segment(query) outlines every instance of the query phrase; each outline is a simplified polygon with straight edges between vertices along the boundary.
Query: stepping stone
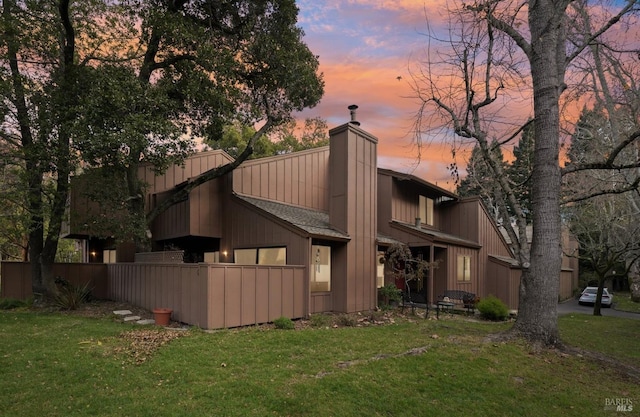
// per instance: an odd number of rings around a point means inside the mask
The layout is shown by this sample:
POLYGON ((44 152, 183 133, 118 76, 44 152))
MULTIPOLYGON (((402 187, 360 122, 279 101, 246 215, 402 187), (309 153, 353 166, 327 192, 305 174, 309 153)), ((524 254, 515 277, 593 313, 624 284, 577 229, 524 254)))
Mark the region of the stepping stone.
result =
POLYGON ((134 321, 140 320, 142 318, 139 316, 128 316, 124 318, 124 320, 125 322, 134 321))
POLYGON ((155 324, 155 320, 153 319, 142 319, 144 320, 140 320, 136 321, 136 323, 142 325, 146 325, 155 324))
POLYGON ((114 314, 123 316, 130 315, 133 313, 129 310, 117 310, 112 312, 114 313, 114 314))

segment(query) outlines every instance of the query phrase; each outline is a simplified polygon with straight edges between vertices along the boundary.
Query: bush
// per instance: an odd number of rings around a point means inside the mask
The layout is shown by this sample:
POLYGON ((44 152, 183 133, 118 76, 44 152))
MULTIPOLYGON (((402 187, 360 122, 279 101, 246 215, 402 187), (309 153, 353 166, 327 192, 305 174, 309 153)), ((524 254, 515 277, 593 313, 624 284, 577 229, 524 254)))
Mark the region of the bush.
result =
POLYGON ((322 327, 328 327, 332 325, 332 317, 329 316, 325 314, 314 314, 309 317, 310 325, 317 328, 322 327))
POLYGON ((75 310, 83 303, 89 300, 91 291, 89 286, 89 282, 85 283, 84 285, 76 286, 61 278, 56 278, 56 282, 58 291, 53 298, 53 302, 56 307, 66 310, 75 310))
POLYGON ((500 299, 490 294, 487 298, 482 299, 478 302, 477 307, 482 317, 489 320, 498 321, 505 320, 508 315, 508 307, 500 299))
POLYGON ((286 317, 282 316, 274 320, 274 324, 277 329, 290 330, 294 329, 296 327, 295 326, 292 320, 286 317))
POLYGON ((26 301, 20 300, 17 299, 8 298, 4 299, 0 299, 0 310, 10 310, 18 308, 26 307, 30 304, 26 301))
POLYGON ((382 302, 380 306, 383 310, 389 308, 393 302, 399 302, 401 299, 401 290, 397 288, 395 284, 390 283, 378 289, 379 298, 381 298, 382 302))

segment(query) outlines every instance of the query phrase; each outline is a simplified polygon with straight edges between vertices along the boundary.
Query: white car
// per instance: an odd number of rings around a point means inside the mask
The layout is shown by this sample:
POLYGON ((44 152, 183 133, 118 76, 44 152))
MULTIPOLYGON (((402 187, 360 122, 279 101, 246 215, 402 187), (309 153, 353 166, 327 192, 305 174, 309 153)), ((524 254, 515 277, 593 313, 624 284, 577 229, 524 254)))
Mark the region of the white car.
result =
MULTIPOLYGON (((579 305, 590 304, 595 304, 598 288, 599 287, 586 287, 581 294, 579 301, 579 305)), ((605 289, 604 287, 601 302, 602 307, 611 307, 612 303, 613 297, 608 291, 606 287, 605 289)))

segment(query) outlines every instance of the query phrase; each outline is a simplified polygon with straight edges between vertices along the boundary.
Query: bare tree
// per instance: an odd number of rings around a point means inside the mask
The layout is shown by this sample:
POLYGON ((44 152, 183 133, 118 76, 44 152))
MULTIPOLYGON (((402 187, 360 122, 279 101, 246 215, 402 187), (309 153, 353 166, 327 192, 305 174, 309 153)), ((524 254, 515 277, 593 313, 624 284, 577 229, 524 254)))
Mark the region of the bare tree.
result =
POLYGON ((603 290, 606 280, 614 277, 616 272, 620 275, 628 274, 630 267, 640 259, 640 225, 638 221, 640 214, 624 195, 602 195, 570 205, 565 213, 569 219, 572 232, 579 242, 579 250, 574 253, 568 253, 569 256, 577 257, 591 267, 598 279, 598 290, 594 310, 594 315, 601 315, 600 309, 603 290), (622 265, 625 265, 623 272, 618 268, 622 265))
MULTIPOLYGON (((584 87, 588 80, 592 86, 586 90, 568 89, 570 81, 583 74, 578 62, 596 62, 589 55, 596 44, 605 45, 610 31, 623 29, 638 13, 636 1, 628 0, 617 6, 598 8, 589 5, 584 1, 560 1, 542 0, 520 3, 498 0, 488 0, 465 4, 450 12, 450 37, 444 43, 431 35, 427 59, 414 74, 414 89, 421 104, 416 119, 416 138, 419 142, 436 128, 451 127, 456 138, 466 139, 478 146, 499 187, 495 197, 501 204, 504 219, 511 218, 515 227, 509 222, 503 222, 511 240, 513 252, 522 269, 518 318, 511 333, 548 346, 558 343, 557 313, 556 308, 561 262, 561 183, 563 173, 576 172, 582 169, 575 167, 563 171, 560 166, 561 134, 561 103, 573 99, 589 99, 584 92, 595 89, 594 78, 584 77, 574 84, 584 87), (534 154, 531 178, 533 236, 530 245, 526 235, 527 216, 499 162, 492 155, 489 136, 496 137, 498 146, 511 146, 526 125, 530 115, 525 113, 519 121, 510 108, 529 99, 533 101, 534 154), (450 83, 442 84, 443 69, 450 83), (437 51, 436 46, 447 47, 437 51)), ((618 142, 621 150, 638 140, 637 132, 618 142)), ((630 51, 623 45, 610 49, 622 53, 630 51)), ((609 77, 620 75, 610 71, 609 77)), ((613 161, 605 167, 611 169, 613 161)))

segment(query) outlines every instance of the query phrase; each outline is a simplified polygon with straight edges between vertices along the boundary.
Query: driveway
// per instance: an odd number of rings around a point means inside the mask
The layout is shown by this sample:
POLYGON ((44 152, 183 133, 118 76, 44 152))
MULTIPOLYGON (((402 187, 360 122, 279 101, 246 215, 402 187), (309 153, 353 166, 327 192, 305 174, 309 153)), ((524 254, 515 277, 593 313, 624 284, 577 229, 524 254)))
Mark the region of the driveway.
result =
MULTIPOLYGON (((587 305, 583 306, 579 304, 577 299, 572 299, 565 301, 558 304, 557 309, 558 315, 577 313, 593 315, 593 306, 587 305)), ((617 310, 614 308, 601 308, 601 312, 602 316, 622 317, 636 319, 640 320, 640 314, 636 313, 626 312, 617 310)), ((615 306, 615 297, 614 299, 614 304, 615 306)))

